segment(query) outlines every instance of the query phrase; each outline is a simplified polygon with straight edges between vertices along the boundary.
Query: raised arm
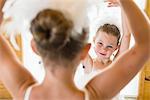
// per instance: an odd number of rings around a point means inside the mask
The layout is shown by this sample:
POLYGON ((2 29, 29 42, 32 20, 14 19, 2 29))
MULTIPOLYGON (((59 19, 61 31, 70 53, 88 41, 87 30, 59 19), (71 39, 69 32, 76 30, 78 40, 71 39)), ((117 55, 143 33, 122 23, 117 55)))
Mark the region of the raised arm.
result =
POLYGON ((119 49, 115 57, 116 58, 117 57, 124 52, 129 49, 130 42, 131 34, 129 31, 129 29, 127 24, 127 22, 128 24, 127 19, 124 13, 122 11, 122 25, 123 31, 123 35, 121 40, 119 49))
MULTIPOLYGON (((18 95, 23 97, 24 93, 23 95, 25 89, 31 84, 35 83, 35 81, 31 75, 23 66, 18 59, 15 53, 11 47, 9 43, 1 33, 0 36, 0 79, 5 86, 11 94, 14 97, 18 97, 18 95)), ((2 17, 2 12, 1 10, 5 2, 5 0, 1 0, 0 3, 0 13, 1 11, 0 18, 3 18, 2 17)), ((2 19, 0 19, 1 21, 2 19)))
POLYGON ((18 59, 15 53, 12 49, 10 45, 6 39, 0 34, 0 79, 4 84, 11 94, 12 96, 17 97, 18 97, 19 92, 23 93, 21 91, 29 85, 34 83, 35 82, 33 78, 29 72, 25 69, 18 59))
POLYGON ((3 14, 2 9, 4 5, 6 0, 0 0, 0 24, 2 21, 3 14))
POLYGON ((129 25, 132 33, 135 39, 135 46, 126 52, 122 55, 117 58, 114 62, 101 73, 92 80, 87 86, 88 90, 89 88, 90 93, 95 93, 104 99, 111 98, 117 94, 131 79, 135 76, 142 67, 144 64, 148 59, 150 51, 150 23, 148 19, 141 11, 137 6, 133 0, 113 0, 114 1, 119 2, 120 5, 122 9, 125 13, 128 19, 129 25))

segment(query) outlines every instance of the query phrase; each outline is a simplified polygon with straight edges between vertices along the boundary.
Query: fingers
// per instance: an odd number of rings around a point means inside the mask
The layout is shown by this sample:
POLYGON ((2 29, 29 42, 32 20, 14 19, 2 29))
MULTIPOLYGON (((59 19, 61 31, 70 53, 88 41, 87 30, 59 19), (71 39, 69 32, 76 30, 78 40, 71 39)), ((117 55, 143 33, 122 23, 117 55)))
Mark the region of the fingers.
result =
POLYGON ((1 11, 3 7, 6 1, 7 0, 0 0, 0 9, 1 11))
POLYGON ((0 24, 1 24, 3 17, 3 13, 1 11, 0 13, 0 24))
POLYGON ((120 5, 117 3, 113 3, 109 2, 107 6, 110 7, 118 7, 120 5))
POLYGON ((118 7, 119 5, 118 1, 116 0, 104 0, 105 3, 109 3, 106 5, 109 7, 118 7))
POLYGON ((0 0, 0 25, 1 23, 3 18, 3 14, 2 9, 6 1, 7 0, 0 0))

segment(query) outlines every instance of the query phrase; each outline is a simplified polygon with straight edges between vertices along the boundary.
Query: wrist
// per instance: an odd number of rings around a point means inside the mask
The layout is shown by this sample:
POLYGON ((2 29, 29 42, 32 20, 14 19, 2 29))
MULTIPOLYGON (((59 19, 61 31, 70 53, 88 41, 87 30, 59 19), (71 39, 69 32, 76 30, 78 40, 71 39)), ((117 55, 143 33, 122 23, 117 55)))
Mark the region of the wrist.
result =
POLYGON ((128 3, 129 2, 133 2, 135 0, 117 0, 119 4, 128 3))

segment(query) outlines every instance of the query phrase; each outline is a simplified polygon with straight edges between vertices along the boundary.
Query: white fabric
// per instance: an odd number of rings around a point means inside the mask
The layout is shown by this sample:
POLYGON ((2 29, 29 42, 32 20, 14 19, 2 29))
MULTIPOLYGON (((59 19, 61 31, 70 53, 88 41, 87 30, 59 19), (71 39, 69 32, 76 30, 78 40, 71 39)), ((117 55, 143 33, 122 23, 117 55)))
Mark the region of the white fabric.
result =
MULTIPOLYGON (((96 69, 93 67, 91 72, 87 74, 84 73, 84 70, 82 66, 80 65, 77 70, 75 75, 75 79, 74 82, 75 80, 75 85, 81 90, 85 91, 85 93, 88 92, 85 88, 85 87, 91 80, 102 72, 102 70, 96 69)), ((119 94, 117 95, 113 98, 111 99, 114 100, 120 100, 119 94)))
POLYGON ((91 72, 87 74, 84 73, 84 68, 83 70, 82 66, 78 66, 80 67, 78 68, 76 73, 75 76, 75 80, 74 80, 76 85, 79 89, 83 90, 88 83, 90 81, 95 77, 102 72, 101 70, 97 70, 93 68, 91 72))
POLYGON ((30 95, 31 93, 31 89, 32 91, 33 86, 29 86, 26 91, 24 96, 24 100, 29 100, 30 95))
POLYGON ((85 87, 83 90, 83 91, 85 95, 85 99, 83 100, 89 100, 89 98, 90 100, 88 91, 85 87))
MULTIPOLYGON (((23 23, 24 20, 28 20, 30 24, 30 22, 37 14, 39 12, 44 9, 48 9, 47 8, 58 10, 63 12, 66 17, 70 18, 74 23, 74 28, 77 32, 81 33, 83 27, 87 27, 84 25, 87 25, 87 16, 88 0, 42 0, 42 4, 41 5, 41 0, 8 0, 5 5, 3 9, 4 15, 7 19, 7 17, 12 17, 14 20, 17 27, 18 26, 20 28, 20 20, 23 23), (19 21, 19 25, 18 23, 19 21)), ((18 31, 19 30, 21 29, 19 29, 16 27, 18 31)), ((15 28, 14 31, 16 30, 15 28)))
MULTIPOLYGON (((20 49, 17 44, 15 38, 14 38, 16 34, 26 34, 29 30, 31 20, 37 15, 40 11, 48 8, 58 10, 64 13, 64 15, 68 18, 73 21, 74 25, 74 29, 76 32, 81 33, 83 28, 87 28, 89 25, 88 26, 87 10, 88 4, 88 0, 42 0, 42 2, 41 4, 41 0, 7 0, 3 8, 4 15, 4 19, 11 18, 12 20, 8 23, 3 25, 3 31, 10 36, 11 36, 11 42, 14 47, 16 50, 20 50, 20 49)), ((71 35, 75 35, 77 34, 73 34, 71 35)))

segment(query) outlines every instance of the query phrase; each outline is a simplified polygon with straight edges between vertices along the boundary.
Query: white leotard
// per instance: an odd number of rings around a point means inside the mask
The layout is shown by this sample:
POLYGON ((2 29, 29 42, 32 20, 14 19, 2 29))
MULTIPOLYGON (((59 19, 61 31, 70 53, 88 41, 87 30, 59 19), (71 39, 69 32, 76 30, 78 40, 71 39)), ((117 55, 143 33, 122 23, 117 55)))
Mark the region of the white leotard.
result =
POLYGON ((88 74, 84 73, 84 70, 82 66, 79 66, 76 72, 74 82, 75 80, 75 85, 81 90, 83 90, 88 83, 90 81, 95 77, 103 71, 93 68, 92 67, 92 71, 89 73, 88 74))
POLYGON ((31 91, 33 87, 34 86, 29 86, 26 91, 24 96, 24 100, 29 100, 29 98, 31 91))
MULTIPOLYGON (((83 72, 85 71, 84 70, 82 66, 78 66, 80 67, 76 70, 79 72, 76 72, 75 79, 76 80, 74 80, 76 85, 80 90, 84 90, 85 86, 93 79, 103 71, 99 69, 96 69, 93 67, 91 72, 87 74, 83 72)), ((119 100, 119 95, 118 95, 113 98, 111 99, 114 100, 119 100)))

